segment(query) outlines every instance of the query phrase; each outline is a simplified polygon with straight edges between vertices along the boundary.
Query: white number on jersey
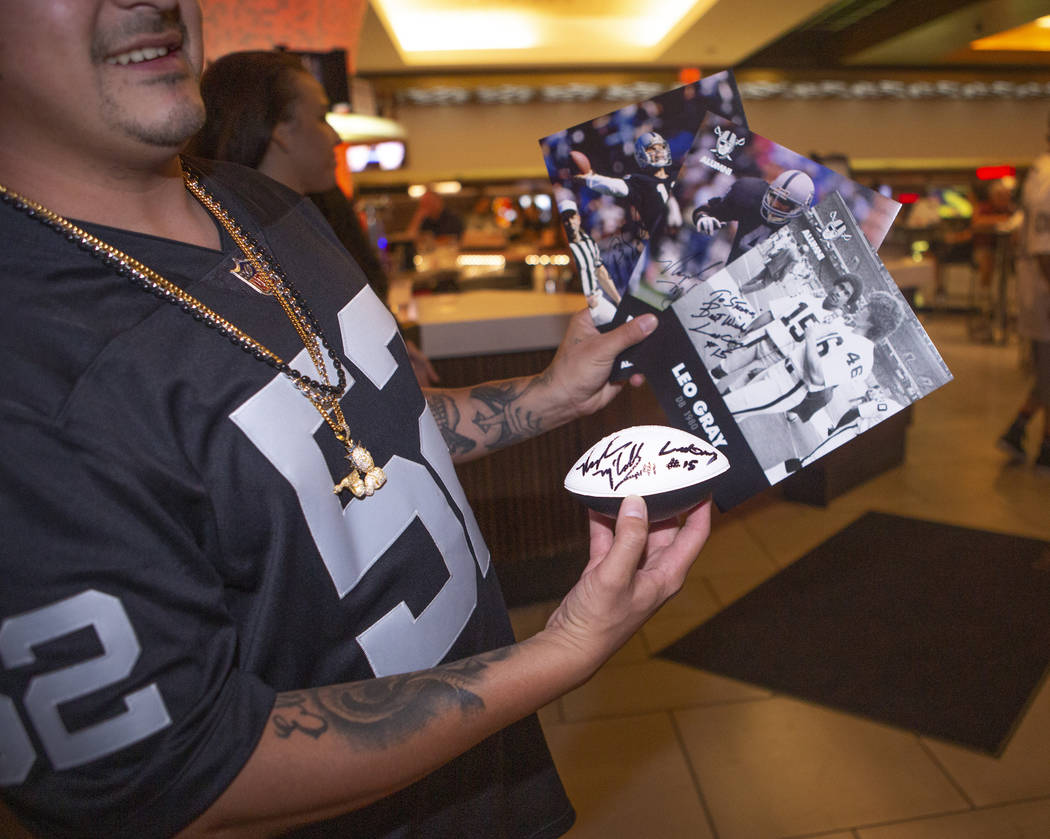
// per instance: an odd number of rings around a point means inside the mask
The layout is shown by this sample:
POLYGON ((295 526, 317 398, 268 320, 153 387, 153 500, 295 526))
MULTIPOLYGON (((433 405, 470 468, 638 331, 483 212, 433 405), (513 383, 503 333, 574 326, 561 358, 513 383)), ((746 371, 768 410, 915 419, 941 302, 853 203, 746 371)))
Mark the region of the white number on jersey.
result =
MULTIPOLYGON (((70 732, 59 713, 61 705, 112 685, 129 676, 142 650, 123 606, 116 597, 89 589, 64 600, 6 619, 0 627, 0 660, 7 669, 35 664, 34 647, 86 628, 93 629, 104 652, 101 656, 31 678, 23 703, 52 765, 59 770, 82 765, 146 738, 170 724, 170 717, 155 683, 123 696, 126 710, 106 720, 70 732)), ((9 697, 0 696, 0 786, 22 783, 35 760, 35 752, 9 697)))
MULTIPOLYGON (((404 601, 357 638, 378 677, 433 666, 447 653, 472 614, 476 601, 475 563, 487 574, 489 559, 478 527, 459 484, 442 438, 429 412, 424 411, 419 418, 422 453, 451 492, 467 523, 464 529, 432 475, 424 466, 396 456, 382 466, 391 485, 363 501, 352 501, 345 509, 331 490, 333 479, 313 436, 322 421, 318 413, 284 376, 279 376, 234 412, 232 419, 294 488, 317 548, 339 598, 348 594, 416 518, 424 525, 443 557, 451 578, 418 617, 413 617, 404 601)), ((394 373, 397 364, 386 346, 396 336, 396 323, 372 291, 364 288, 339 314, 344 353, 381 389, 394 373)), ((292 361, 294 367, 310 363, 304 351, 292 361)))
MULTIPOLYGON (((421 450, 426 461, 440 477, 463 516, 462 524, 427 467, 398 456, 382 466, 395 489, 383 489, 365 502, 351 502, 344 511, 331 489, 333 480, 313 436, 322 420, 316 411, 284 376, 277 376, 230 417, 294 488, 317 548, 339 598, 346 595, 416 517, 422 522, 440 551, 451 577, 417 617, 403 601, 357 637, 377 676, 431 667, 443 658, 471 616, 476 602, 475 562, 485 575, 490 558, 437 426, 427 410, 419 418, 421 450)), ((34 664, 34 647, 86 628, 93 628, 104 652, 101 656, 33 677, 22 702, 50 762, 56 770, 77 767, 145 739, 172 723, 156 683, 124 695, 125 710, 109 719, 70 732, 61 716, 61 705, 118 683, 130 674, 142 650, 121 600, 92 589, 6 620, 0 626, 0 663, 10 669, 34 664)), ((369 289, 362 290, 338 315, 345 354, 381 389, 395 372, 396 363, 387 346, 397 332, 392 316, 369 289)), ((0 695, 0 787, 24 782, 36 758, 35 749, 11 697, 0 695)), ((309 365, 305 351, 293 361, 293 366, 309 365)))

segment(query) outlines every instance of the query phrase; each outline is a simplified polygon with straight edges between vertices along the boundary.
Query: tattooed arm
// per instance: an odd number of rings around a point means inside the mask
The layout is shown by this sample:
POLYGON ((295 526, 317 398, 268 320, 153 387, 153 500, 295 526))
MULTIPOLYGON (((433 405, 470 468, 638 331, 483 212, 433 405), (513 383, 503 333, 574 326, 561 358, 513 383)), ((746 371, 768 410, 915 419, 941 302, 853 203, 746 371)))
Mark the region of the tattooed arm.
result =
MULTIPOLYGON (((469 388, 425 390, 427 401, 454 459, 459 462, 470 460, 557 427, 573 419, 593 413, 605 405, 618 393, 623 383, 611 384, 609 378, 614 360, 624 350, 640 341, 655 329, 657 322, 654 315, 643 315, 607 333, 597 332, 588 310, 575 314, 550 366, 539 375, 491 382, 469 388)), ((641 382, 638 376, 631 383, 641 382)))
POLYGON ((428 670, 361 682, 280 693, 253 754, 233 783, 182 836, 261 837, 350 811, 407 786, 509 724, 529 714, 587 680, 680 585, 711 529, 709 502, 695 509, 680 526, 674 521, 656 523, 650 530, 641 498, 629 498, 623 503, 617 523, 592 513, 590 529, 590 560, 581 578, 549 620, 545 629, 519 644, 428 670))

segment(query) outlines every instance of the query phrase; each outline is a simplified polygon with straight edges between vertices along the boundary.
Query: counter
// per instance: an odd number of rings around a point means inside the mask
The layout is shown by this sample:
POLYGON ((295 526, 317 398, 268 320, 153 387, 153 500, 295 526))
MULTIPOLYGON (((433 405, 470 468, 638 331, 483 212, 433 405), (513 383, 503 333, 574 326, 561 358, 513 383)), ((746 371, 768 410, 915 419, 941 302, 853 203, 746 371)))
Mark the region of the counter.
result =
POLYGON ((551 294, 524 290, 481 290, 454 294, 434 294, 417 296, 412 299, 415 307, 413 319, 418 327, 420 348, 431 360, 479 354, 498 354, 556 348, 572 315, 587 305, 582 294, 558 293, 551 294))

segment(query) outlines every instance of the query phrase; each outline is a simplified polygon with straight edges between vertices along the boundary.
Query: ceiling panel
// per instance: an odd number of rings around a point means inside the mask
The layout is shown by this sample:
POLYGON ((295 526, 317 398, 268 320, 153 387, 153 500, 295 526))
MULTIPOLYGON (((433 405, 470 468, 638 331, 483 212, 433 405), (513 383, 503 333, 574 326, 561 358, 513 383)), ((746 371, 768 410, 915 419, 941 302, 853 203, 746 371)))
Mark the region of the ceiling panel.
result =
POLYGON ((828 5, 828 0, 614 0, 515 0, 501 3, 478 0, 371 0, 358 50, 357 64, 362 72, 393 72, 403 70, 480 70, 484 68, 674 66, 731 66, 828 5))
POLYGON ((654 60, 669 39, 700 17, 717 0, 557 0, 487 0, 483 3, 473 0, 372 0, 372 5, 405 66, 456 66, 465 62, 493 65, 578 63, 582 64, 654 60))
MULTIPOLYGON (((240 49, 265 49, 280 45, 295 50, 319 51, 341 47, 349 49, 351 70, 364 76, 381 74, 488 73, 536 70, 673 70, 695 66, 704 70, 761 68, 817 70, 890 67, 1050 67, 1050 49, 973 50, 969 42, 1029 23, 1050 11, 1050 0, 309 0, 202 0, 209 58, 240 49)), ((1035 38, 1050 41, 1050 29, 1031 28, 1035 38)))
MULTIPOLYGON (((1028 50, 977 51, 970 49, 971 41, 1027 24, 1050 12, 1049 0, 983 0, 983 2, 958 3, 956 8, 923 24, 904 27, 879 43, 857 51, 848 57, 848 63, 860 65, 994 65, 1011 66, 1046 64, 1046 53, 1028 50)), ((1050 30, 1043 30, 1045 39, 1050 47, 1050 30)))
POLYGON ((1030 22, 1050 12, 1049 0, 700 0, 647 0, 503 0, 370 0, 356 57, 360 73, 451 71, 478 72, 533 68, 701 67, 707 70, 752 67, 827 69, 854 67, 931 67, 1050 66, 1050 52, 970 50, 970 41, 1030 22), (422 49, 409 52, 390 34, 418 13, 433 14, 440 24, 422 28, 432 39, 415 43, 422 49), (482 12, 507 14, 501 25, 498 18, 470 17, 482 12), (479 49, 451 49, 472 39, 479 49), (491 48, 502 37, 507 49, 491 48))

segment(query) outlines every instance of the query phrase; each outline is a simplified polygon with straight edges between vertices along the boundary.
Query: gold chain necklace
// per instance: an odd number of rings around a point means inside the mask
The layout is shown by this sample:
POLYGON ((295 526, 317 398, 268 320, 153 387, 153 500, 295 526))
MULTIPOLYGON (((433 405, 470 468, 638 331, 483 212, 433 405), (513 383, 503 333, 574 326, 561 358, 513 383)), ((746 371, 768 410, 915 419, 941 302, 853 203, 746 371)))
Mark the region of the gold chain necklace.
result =
POLYGON ((313 315, 274 258, 266 253, 251 236, 241 229, 214 197, 209 194, 195 174, 185 171, 185 186, 223 227, 253 267, 255 274, 277 300, 302 341, 317 372, 316 380, 292 368, 276 354, 175 284, 144 264, 43 206, 0 185, 0 201, 36 220, 78 246, 145 290, 177 306, 195 319, 218 331, 235 344, 288 377, 318 411, 346 452, 345 457, 352 466, 350 473, 332 488, 336 494, 348 489, 357 499, 370 496, 385 483, 386 477, 365 447, 353 440, 339 401, 345 390, 345 372, 313 315), (330 381, 323 350, 327 351, 338 376, 337 384, 330 381))

